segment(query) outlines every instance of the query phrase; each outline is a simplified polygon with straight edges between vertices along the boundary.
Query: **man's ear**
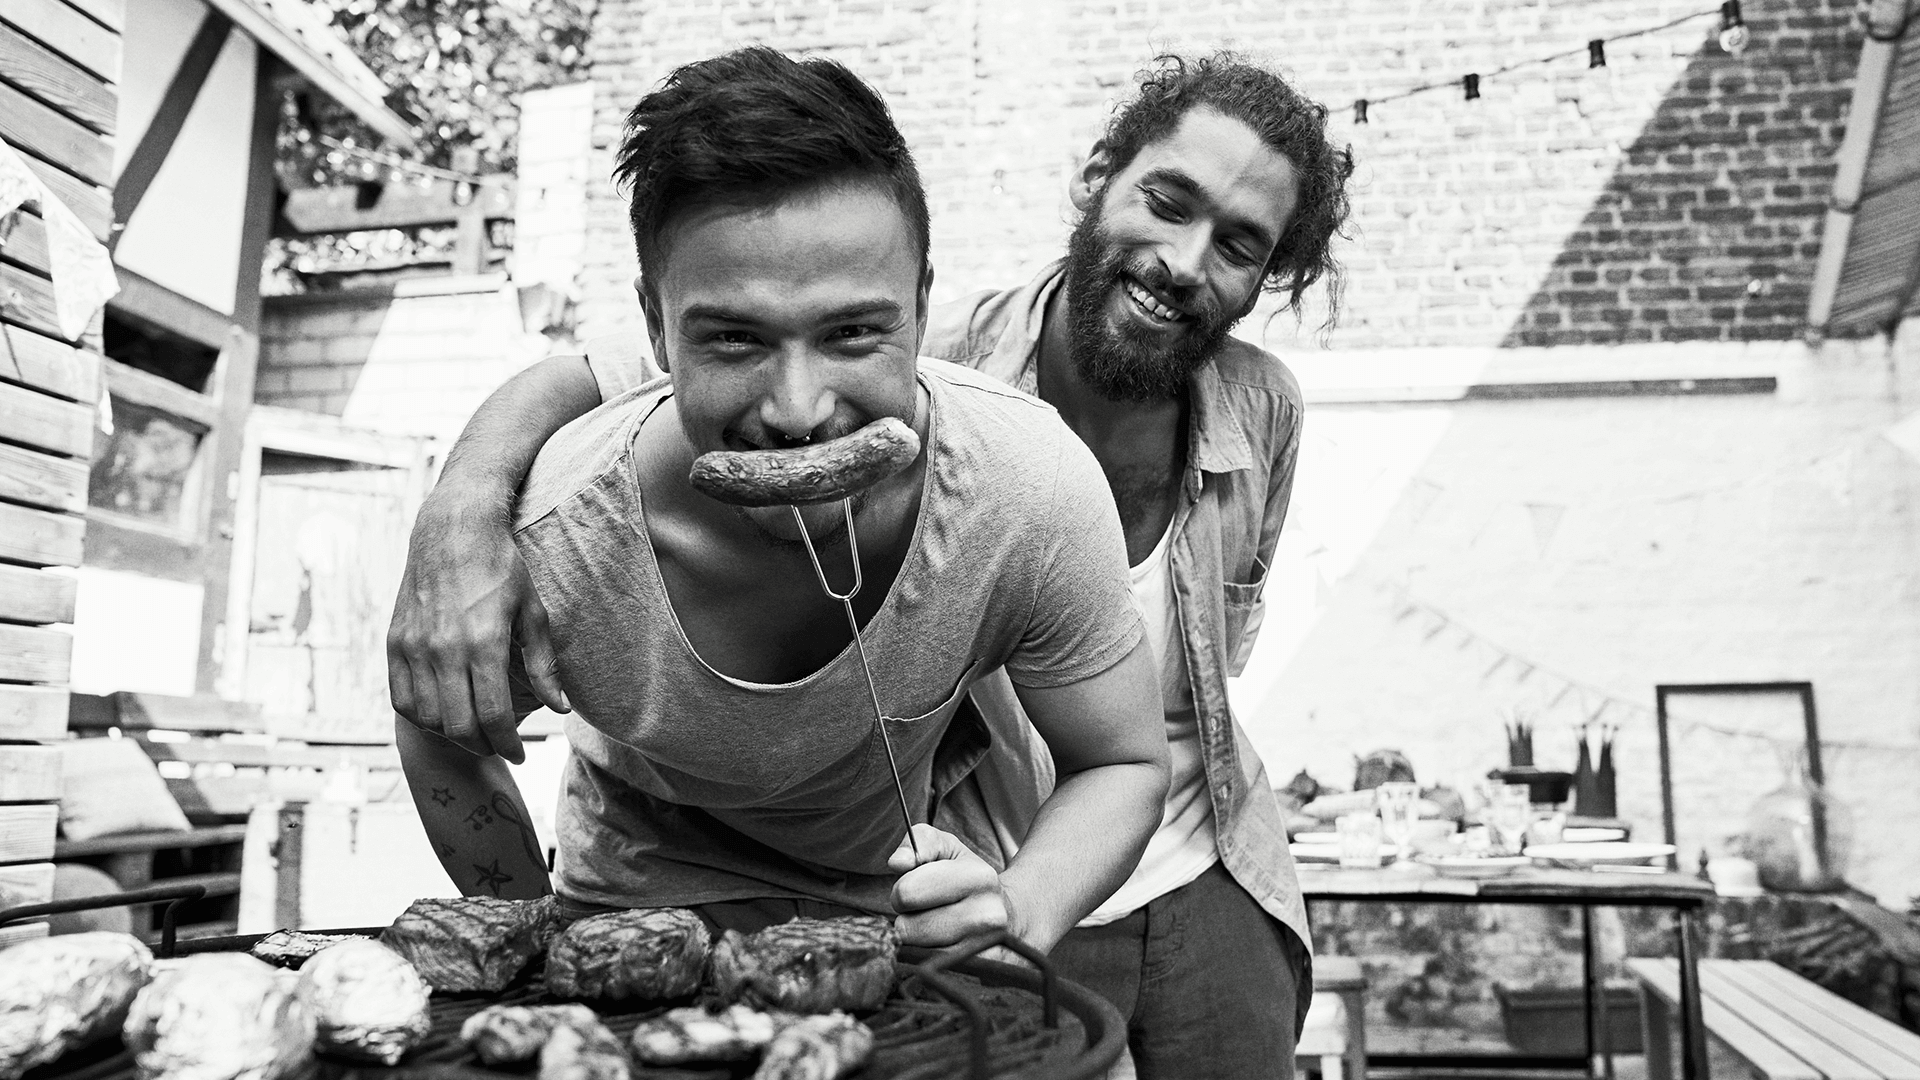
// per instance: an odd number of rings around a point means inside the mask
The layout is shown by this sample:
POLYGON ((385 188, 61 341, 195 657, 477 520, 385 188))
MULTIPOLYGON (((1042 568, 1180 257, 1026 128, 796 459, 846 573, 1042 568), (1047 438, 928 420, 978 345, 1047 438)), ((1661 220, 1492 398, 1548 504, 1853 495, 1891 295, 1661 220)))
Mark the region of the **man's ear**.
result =
POLYGON ((930 260, 924 267, 917 294, 916 360, 923 347, 930 315, 930 301, 931 289, 934 279, 934 271, 930 260))
POLYGON ((1113 160, 1111 152, 1104 140, 1098 140, 1087 157, 1073 174, 1069 183, 1069 196, 1077 211, 1085 214, 1103 193, 1107 184, 1111 180, 1113 160))
POLYGON ((670 368, 665 348, 664 324, 657 299, 653 296, 646 283, 644 273, 635 276, 633 284, 645 318, 649 343, 652 349, 655 365, 663 372, 669 372, 670 368))

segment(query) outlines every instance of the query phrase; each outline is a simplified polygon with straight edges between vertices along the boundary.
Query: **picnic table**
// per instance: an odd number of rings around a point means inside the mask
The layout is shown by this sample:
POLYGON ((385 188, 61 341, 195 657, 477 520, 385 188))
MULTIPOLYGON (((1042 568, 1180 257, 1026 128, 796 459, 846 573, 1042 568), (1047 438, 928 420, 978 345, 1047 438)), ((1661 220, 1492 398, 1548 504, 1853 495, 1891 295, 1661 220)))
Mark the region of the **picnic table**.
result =
MULTIPOLYGON (((1600 989, 1601 965, 1591 911, 1598 907, 1659 907, 1675 912, 1675 950, 1678 961, 1677 1009, 1681 1031, 1681 1080, 1708 1080, 1708 1067, 1699 970, 1700 935, 1697 921, 1706 902, 1715 895, 1711 884, 1689 875, 1667 872, 1640 873, 1611 870, 1571 870, 1529 867, 1501 877, 1478 879, 1438 876, 1429 868, 1396 866, 1373 870, 1301 864, 1299 876, 1305 900, 1420 903, 1473 903, 1578 907, 1581 913, 1587 1045, 1590 1053, 1578 1062, 1592 1075, 1612 1077, 1612 1060, 1605 1043, 1605 998, 1600 989)), ((1550 1067, 1571 1064, 1561 1059, 1451 1055, 1369 1055, 1382 1064, 1419 1068, 1550 1067)))

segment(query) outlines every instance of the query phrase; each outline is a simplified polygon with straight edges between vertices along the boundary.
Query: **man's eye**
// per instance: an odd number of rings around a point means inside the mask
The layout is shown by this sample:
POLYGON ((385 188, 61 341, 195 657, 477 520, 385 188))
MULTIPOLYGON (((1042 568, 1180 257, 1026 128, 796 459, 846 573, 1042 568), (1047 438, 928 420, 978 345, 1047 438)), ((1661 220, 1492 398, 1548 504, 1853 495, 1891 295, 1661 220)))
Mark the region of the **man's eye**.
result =
POLYGON ((878 328, 866 325, 847 325, 835 329, 830 336, 836 340, 854 340, 876 335, 880 333, 878 328))
POLYGON ((1142 189, 1149 210, 1158 217, 1168 221, 1177 221, 1180 217, 1179 209, 1171 200, 1151 189, 1142 189))
POLYGON ((1256 261, 1256 257, 1248 247, 1236 242, 1228 242, 1221 245, 1222 249, 1229 261, 1242 266, 1251 265, 1256 261))
POLYGON ((753 335, 745 331, 732 330, 717 332, 712 339, 716 343, 729 346, 748 346, 756 343, 753 335))

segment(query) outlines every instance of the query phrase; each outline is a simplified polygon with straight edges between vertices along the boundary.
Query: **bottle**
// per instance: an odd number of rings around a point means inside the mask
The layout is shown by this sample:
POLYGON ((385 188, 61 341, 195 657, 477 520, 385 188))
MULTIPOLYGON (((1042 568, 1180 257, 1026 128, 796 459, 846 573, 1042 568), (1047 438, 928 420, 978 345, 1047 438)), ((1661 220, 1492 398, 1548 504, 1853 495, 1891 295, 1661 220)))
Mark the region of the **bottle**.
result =
POLYGON ((1771 890, 1789 892, 1823 892, 1844 889, 1854 840, 1854 823, 1850 809, 1810 776, 1804 750, 1796 753, 1781 786, 1758 799, 1750 809, 1741 852, 1756 865, 1761 884, 1771 890))

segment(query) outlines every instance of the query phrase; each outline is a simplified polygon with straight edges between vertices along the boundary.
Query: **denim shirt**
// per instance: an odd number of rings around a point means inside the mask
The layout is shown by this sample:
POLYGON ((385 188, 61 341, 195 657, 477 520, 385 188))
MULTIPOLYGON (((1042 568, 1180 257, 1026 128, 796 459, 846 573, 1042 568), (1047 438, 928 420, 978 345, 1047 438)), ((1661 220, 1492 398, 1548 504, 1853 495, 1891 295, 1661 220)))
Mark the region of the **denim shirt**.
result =
MULTIPOLYGON (((1188 462, 1172 526, 1172 573, 1221 859, 1236 882, 1311 949, 1306 913, 1280 810, 1263 763, 1230 711, 1226 681, 1242 669, 1259 626, 1262 590, 1290 498, 1300 441, 1303 405, 1298 383, 1279 358, 1230 337, 1221 352, 1189 380, 1188 462)), ((1062 265, 1056 261, 1021 289, 976 294, 933 310, 922 353, 970 366, 1037 397, 1037 361, 1047 303, 1062 281, 1062 265)), ((1019 842, 1029 817, 1052 784, 1048 757, 1003 679, 977 684, 973 698, 993 735, 993 748, 976 771, 986 814, 995 819, 983 830, 997 839, 1004 859, 1019 842)), ((957 801, 946 822, 979 847, 988 838, 957 801)))

